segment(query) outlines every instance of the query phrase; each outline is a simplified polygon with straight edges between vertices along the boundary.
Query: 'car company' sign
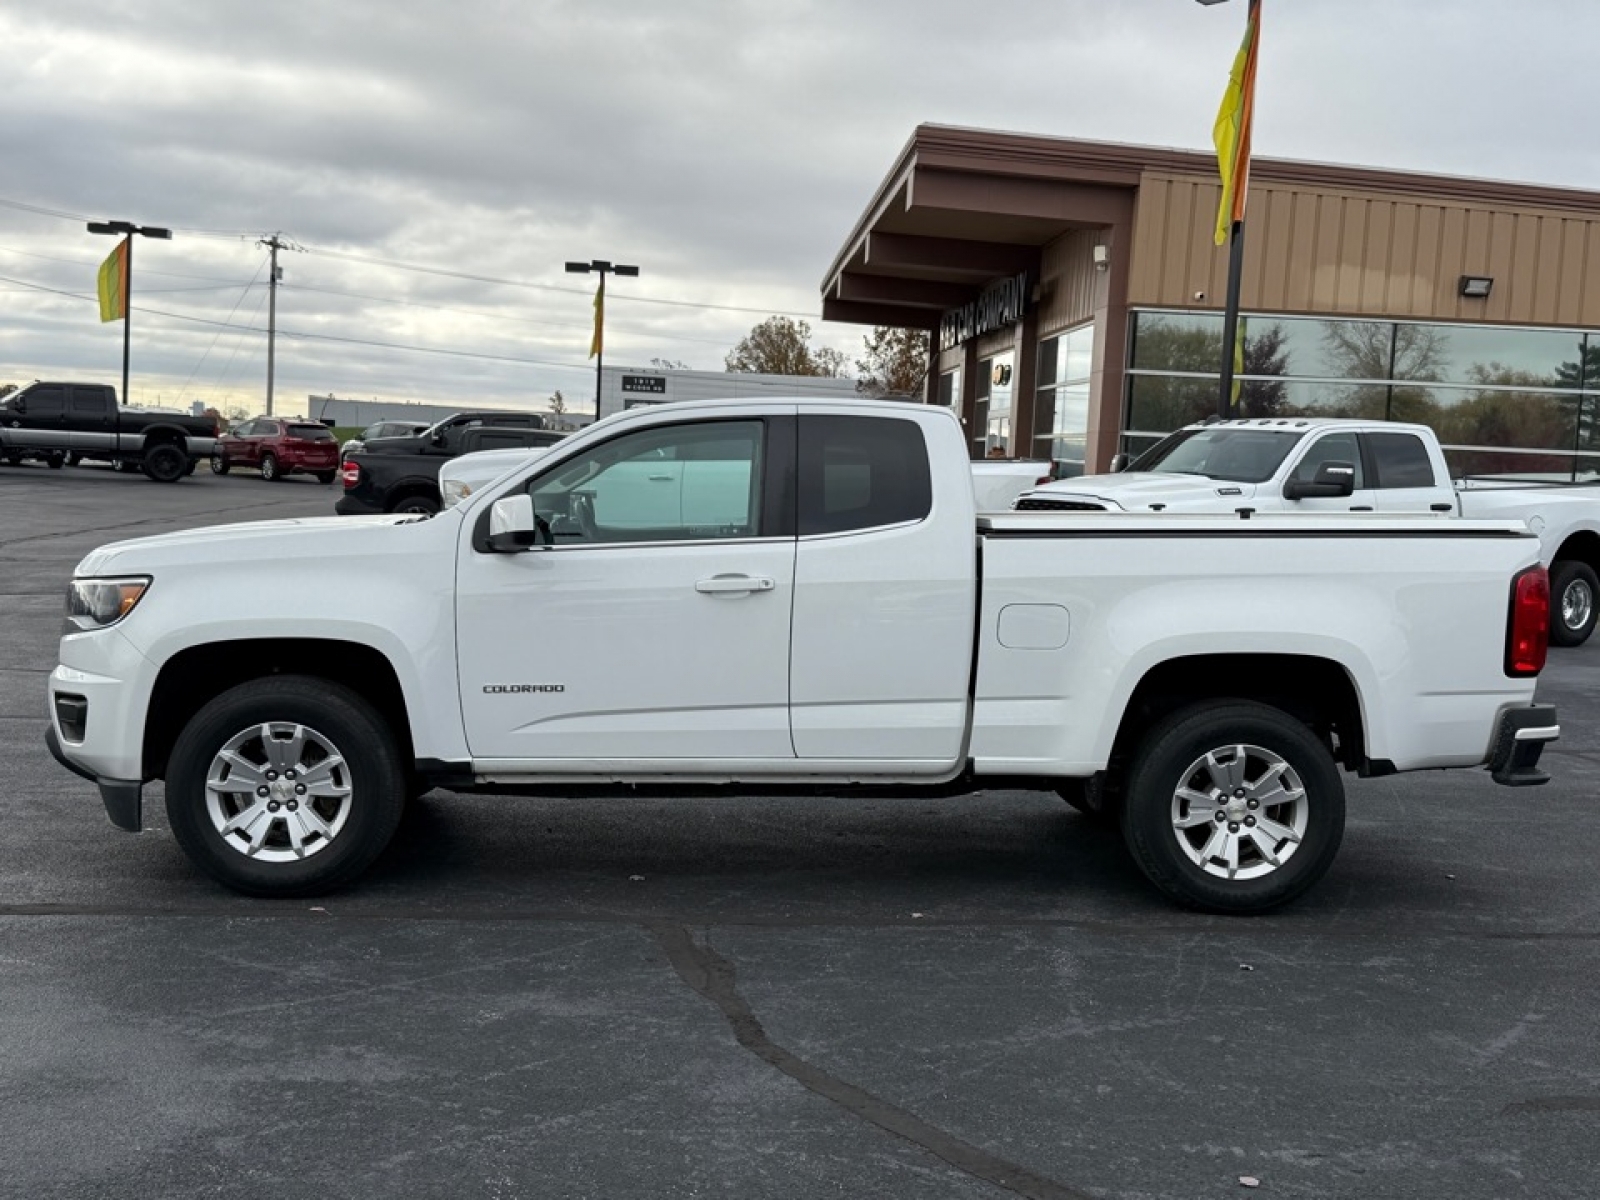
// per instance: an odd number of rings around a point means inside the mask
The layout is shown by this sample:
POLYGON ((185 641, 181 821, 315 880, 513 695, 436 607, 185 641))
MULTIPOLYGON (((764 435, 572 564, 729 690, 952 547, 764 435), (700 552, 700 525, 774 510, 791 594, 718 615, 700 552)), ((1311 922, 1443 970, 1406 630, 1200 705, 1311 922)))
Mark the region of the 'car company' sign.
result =
POLYGON ((973 338, 1016 323, 1025 313, 1030 296, 1029 273, 1025 271, 1006 278, 988 288, 973 301, 943 314, 940 325, 940 348, 947 351, 973 338))

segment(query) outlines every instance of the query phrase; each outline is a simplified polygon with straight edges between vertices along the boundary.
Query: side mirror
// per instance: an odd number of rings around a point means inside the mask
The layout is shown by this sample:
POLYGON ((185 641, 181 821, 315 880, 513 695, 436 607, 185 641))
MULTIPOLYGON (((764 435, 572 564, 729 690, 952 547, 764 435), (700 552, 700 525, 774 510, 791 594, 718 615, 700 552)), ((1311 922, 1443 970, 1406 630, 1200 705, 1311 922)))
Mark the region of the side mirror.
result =
POLYGON ((1342 498, 1351 496, 1354 489, 1355 470, 1351 463, 1331 461, 1321 465, 1311 481, 1291 479, 1284 484, 1283 494, 1286 499, 1293 500, 1316 498, 1342 498))
POLYGON ((499 553, 519 553, 539 545, 543 535, 534 510, 531 496, 524 493, 503 497, 495 502, 491 509, 488 542, 490 550, 499 553))
POLYGON ((1110 460, 1109 467, 1109 473, 1119 473, 1125 471, 1130 464, 1131 460, 1130 456, 1126 453, 1118 453, 1110 460))

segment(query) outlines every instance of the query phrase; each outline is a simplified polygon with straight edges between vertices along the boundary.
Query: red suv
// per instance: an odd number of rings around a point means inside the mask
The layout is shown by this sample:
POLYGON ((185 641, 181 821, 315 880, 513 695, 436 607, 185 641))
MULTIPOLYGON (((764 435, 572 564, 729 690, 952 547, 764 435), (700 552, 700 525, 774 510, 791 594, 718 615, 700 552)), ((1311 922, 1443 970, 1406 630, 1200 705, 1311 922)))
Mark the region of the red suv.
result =
POLYGON ((332 483, 338 473, 339 445, 329 428, 320 423, 272 418, 259 418, 240 425, 216 440, 210 462, 212 472, 223 476, 234 466, 258 468, 263 479, 276 480, 295 473, 313 474, 324 484, 332 483))

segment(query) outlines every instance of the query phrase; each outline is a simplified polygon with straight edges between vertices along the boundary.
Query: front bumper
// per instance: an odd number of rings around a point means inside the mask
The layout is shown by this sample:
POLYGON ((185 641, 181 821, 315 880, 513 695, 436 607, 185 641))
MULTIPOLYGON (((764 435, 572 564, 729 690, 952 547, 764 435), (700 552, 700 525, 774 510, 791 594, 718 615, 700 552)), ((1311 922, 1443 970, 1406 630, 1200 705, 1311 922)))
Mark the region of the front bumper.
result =
POLYGON ((99 777, 66 757, 53 725, 46 732, 46 745, 53 757, 70 772, 97 784, 109 819, 114 826, 129 832, 139 832, 142 827, 142 783, 138 781, 108 779, 99 777))
POLYGON ((1488 766, 1495 782, 1507 786, 1535 786, 1548 782, 1550 776, 1536 767, 1545 744, 1559 739, 1560 730, 1555 706, 1534 704, 1507 710, 1499 716, 1488 766))

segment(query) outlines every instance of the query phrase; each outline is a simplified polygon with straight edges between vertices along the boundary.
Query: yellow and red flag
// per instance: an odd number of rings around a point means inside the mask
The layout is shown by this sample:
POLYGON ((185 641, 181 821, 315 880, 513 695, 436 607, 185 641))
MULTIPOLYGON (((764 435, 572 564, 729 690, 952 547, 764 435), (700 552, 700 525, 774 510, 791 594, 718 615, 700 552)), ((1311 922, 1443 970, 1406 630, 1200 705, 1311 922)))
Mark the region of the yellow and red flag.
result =
POLYGON ((101 322, 109 322, 127 318, 129 277, 127 268, 129 236, 120 241, 99 268, 97 285, 101 322))
POLYGON ((1231 224, 1243 220, 1248 186, 1254 99, 1260 32, 1260 0, 1250 0, 1246 30, 1235 60, 1213 130, 1222 188, 1215 231, 1215 245, 1226 243, 1231 224))
POLYGON ((588 357, 592 358, 603 352, 604 294, 605 276, 602 272, 594 300, 594 327, 592 336, 591 347, 588 357))

